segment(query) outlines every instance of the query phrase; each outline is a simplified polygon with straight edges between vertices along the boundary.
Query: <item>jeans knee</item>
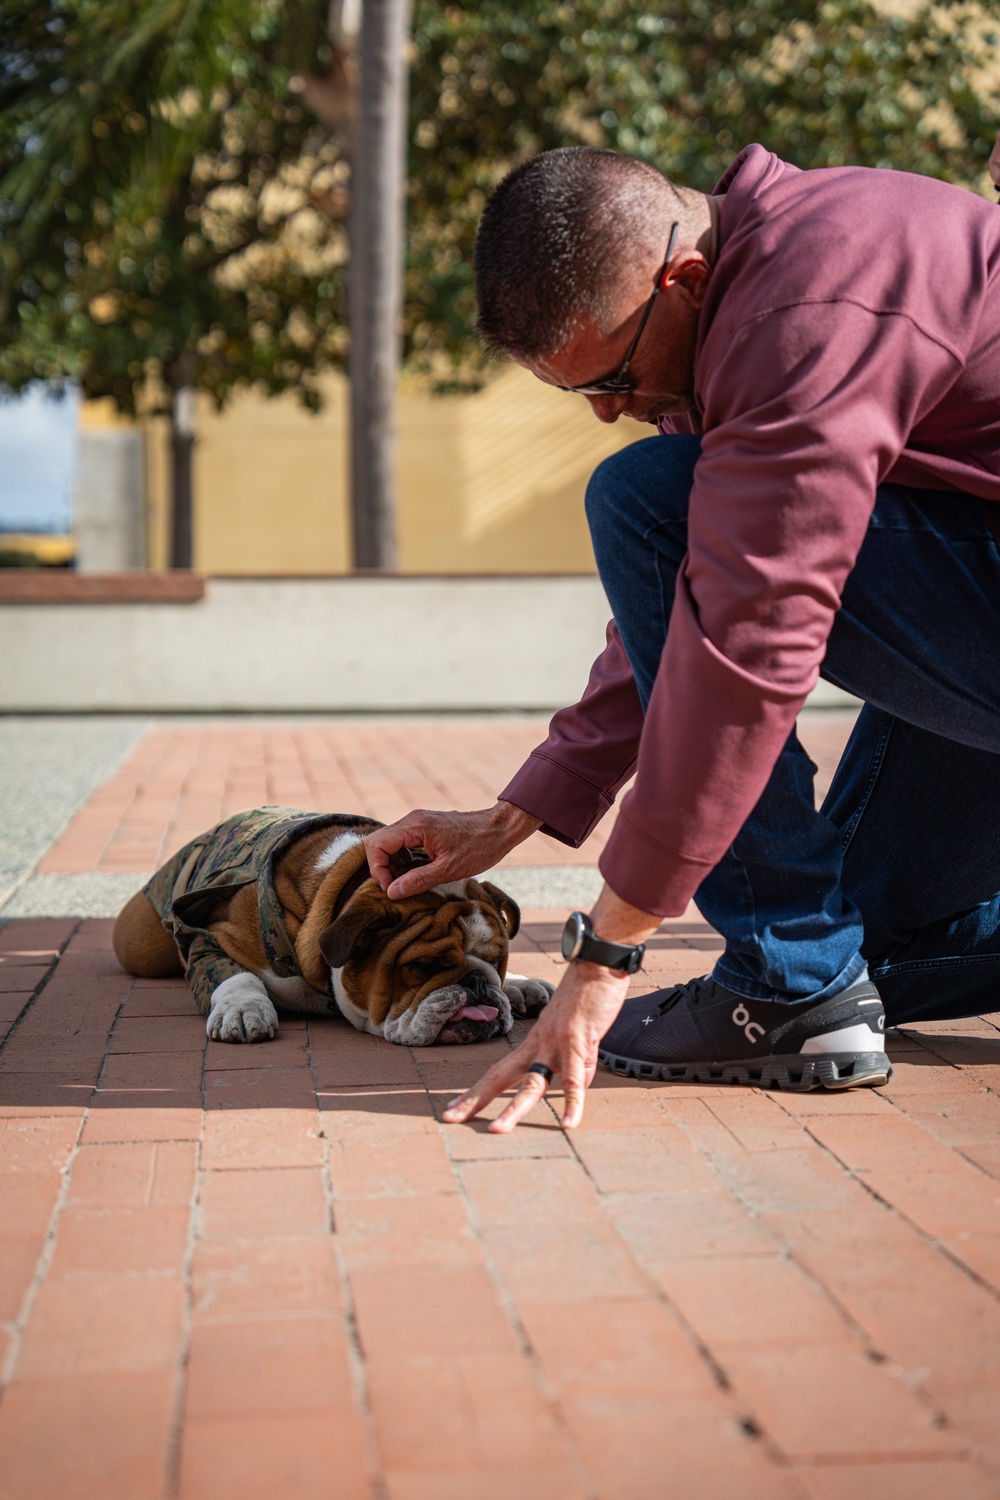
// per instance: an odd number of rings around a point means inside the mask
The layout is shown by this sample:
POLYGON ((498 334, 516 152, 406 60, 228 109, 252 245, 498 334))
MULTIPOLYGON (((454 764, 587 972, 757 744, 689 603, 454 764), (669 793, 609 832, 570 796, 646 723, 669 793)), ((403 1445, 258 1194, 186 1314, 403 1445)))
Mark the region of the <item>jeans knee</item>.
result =
POLYGON ((585 502, 587 519, 595 549, 599 553, 602 542, 612 534, 620 541, 624 527, 644 538, 659 527, 674 522, 685 523, 694 470, 700 450, 700 439, 696 437, 661 435, 636 442, 604 459, 593 473, 587 487, 585 502))
POLYGON ((595 548, 599 547, 601 540, 609 528, 617 529, 622 511, 622 495, 625 488, 623 470, 624 466, 619 461, 625 457, 625 450, 603 460, 593 472, 588 482, 585 495, 585 513, 595 548))

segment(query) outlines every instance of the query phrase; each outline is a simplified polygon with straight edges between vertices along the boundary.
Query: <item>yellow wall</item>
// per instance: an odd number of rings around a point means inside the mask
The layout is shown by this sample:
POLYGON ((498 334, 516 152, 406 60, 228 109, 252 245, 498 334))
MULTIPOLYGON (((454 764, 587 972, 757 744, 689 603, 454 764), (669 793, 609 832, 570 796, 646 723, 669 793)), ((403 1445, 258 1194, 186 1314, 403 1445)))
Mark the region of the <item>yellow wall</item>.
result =
MULTIPOLYGON (((325 413, 315 418, 290 398, 268 400, 252 392, 238 395, 220 416, 209 402, 199 402, 194 455, 195 566, 208 572, 265 574, 334 573, 348 570, 348 550, 344 448, 344 392, 340 383, 333 386, 325 413)), ((150 424, 149 460, 150 544, 152 566, 165 566, 167 559, 169 512, 169 449, 167 423, 161 419, 150 424)))
MULTIPOLYGON (((438 398, 404 388, 398 402, 397 480, 400 569, 405 572, 592 572, 593 559, 582 507, 587 477, 602 458, 652 431, 625 420, 611 428, 599 424, 584 401, 548 388, 517 367, 509 367, 479 394, 438 398)), ((195 566, 211 573, 286 574, 347 572, 349 565, 347 478, 347 387, 340 377, 327 381, 327 405, 314 417, 289 396, 270 400, 251 392, 240 394, 220 416, 208 403, 199 404, 195 456, 195 566)), ((148 423, 150 566, 163 567, 167 561, 168 455, 166 424, 162 419, 148 423)))

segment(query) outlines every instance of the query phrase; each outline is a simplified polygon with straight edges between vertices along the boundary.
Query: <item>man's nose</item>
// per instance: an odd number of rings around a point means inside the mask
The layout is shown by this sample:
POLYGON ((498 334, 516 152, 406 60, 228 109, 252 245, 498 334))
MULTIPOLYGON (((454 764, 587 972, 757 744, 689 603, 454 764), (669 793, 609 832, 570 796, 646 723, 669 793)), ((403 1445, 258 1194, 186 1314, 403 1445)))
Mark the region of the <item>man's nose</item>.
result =
POLYGON ((628 399, 627 395, 592 395, 587 398, 595 415, 601 422, 609 424, 616 422, 625 409, 628 399))

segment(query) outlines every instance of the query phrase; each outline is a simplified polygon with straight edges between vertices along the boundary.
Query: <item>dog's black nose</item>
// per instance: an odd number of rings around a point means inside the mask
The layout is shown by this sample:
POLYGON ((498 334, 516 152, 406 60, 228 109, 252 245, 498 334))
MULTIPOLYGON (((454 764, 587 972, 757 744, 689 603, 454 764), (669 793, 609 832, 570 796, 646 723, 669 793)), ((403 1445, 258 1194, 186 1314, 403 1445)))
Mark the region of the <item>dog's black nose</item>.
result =
POLYGON ((494 987, 491 983, 489 977, 480 971, 470 971, 460 981, 461 987, 467 990, 474 1000, 478 1001, 486 998, 494 987))

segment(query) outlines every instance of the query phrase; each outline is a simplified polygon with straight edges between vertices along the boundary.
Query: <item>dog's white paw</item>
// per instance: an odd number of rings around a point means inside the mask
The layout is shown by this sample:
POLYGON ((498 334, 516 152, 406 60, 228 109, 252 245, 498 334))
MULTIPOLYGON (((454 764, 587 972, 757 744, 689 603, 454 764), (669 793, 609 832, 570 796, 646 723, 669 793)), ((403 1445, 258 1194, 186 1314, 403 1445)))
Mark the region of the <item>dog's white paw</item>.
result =
POLYGON ((554 986, 546 981, 513 974, 508 974, 503 986, 504 992, 508 997, 514 1015, 524 1017, 535 1016, 545 1007, 554 992, 554 986))
POLYGON ((235 1043, 263 1041, 274 1037, 279 1026, 277 1013, 262 982, 251 973, 240 973, 224 981, 213 993, 206 1029, 211 1040, 235 1043))

